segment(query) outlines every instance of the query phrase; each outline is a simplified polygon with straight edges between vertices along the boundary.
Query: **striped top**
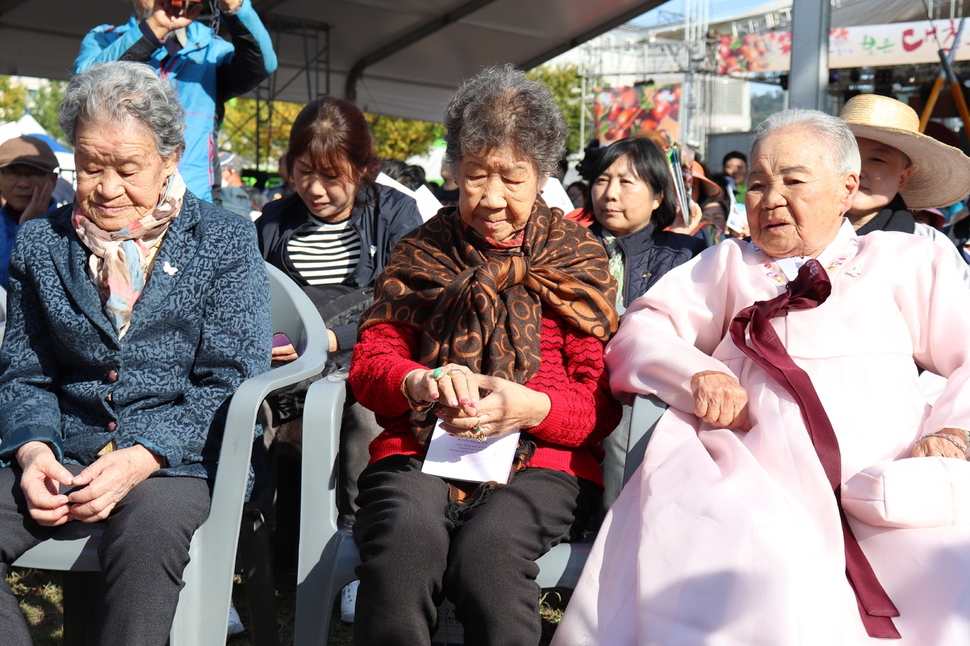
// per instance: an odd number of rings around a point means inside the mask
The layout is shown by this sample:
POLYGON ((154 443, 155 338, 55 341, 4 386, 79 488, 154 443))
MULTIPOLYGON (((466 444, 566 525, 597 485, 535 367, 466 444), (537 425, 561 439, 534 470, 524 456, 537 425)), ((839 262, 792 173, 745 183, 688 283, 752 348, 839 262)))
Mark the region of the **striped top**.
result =
POLYGON ((362 243, 359 235, 351 225, 350 219, 335 223, 327 223, 310 218, 307 222, 293 232, 286 246, 287 256, 297 272, 310 285, 340 284, 353 273, 360 259, 362 243))

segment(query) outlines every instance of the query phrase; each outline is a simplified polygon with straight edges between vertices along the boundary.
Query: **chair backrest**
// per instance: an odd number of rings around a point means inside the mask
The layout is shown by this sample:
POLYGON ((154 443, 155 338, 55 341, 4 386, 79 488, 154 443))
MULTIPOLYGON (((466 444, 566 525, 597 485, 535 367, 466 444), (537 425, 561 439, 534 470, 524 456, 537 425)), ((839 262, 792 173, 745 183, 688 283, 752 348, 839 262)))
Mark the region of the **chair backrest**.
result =
POLYGON ((215 632, 209 617, 224 618, 228 615, 236 548, 247 486, 254 428, 260 403, 272 392, 319 374, 325 366, 329 346, 327 330, 316 308, 300 287, 276 267, 265 264, 270 282, 273 332, 284 332, 296 345, 301 354, 297 360, 245 381, 230 401, 209 517, 192 538, 190 561, 183 575, 186 585, 182 591, 172 629, 173 645, 178 634, 180 643, 204 645, 224 643, 226 636, 225 619, 215 622, 218 628, 215 632))

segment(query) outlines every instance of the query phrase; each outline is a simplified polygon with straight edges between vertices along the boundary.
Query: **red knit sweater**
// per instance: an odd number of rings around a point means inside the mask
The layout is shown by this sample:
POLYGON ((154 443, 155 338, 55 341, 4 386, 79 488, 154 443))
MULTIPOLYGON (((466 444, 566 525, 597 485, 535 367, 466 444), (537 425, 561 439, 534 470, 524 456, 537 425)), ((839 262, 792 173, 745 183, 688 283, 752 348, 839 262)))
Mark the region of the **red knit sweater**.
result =
MULTIPOLYGON (((611 396, 603 358, 604 344, 595 338, 579 332, 551 313, 543 311, 541 341, 541 363, 538 372, 525 386, 547 395, 551 401, 550 412, 542 423, 526 431, 536 439, 536 451, 527 466, 561 470, 603 486, 602 472, 599 464, 603 454, 598 443, 616 427, 622 414, 621 405, 611 396)), ((364 330, 355 347, 349 375, 349 384, 356 398, 361 404, 375 412, 377 420, 385 430, 370 445, 371 463, 394 454, 424 455, 409 425, 409 406, 401 391, 402 380, 411 370, 426 368, 413 360, 418 345, 414 329, 397 324, 381 323, 364 330)))

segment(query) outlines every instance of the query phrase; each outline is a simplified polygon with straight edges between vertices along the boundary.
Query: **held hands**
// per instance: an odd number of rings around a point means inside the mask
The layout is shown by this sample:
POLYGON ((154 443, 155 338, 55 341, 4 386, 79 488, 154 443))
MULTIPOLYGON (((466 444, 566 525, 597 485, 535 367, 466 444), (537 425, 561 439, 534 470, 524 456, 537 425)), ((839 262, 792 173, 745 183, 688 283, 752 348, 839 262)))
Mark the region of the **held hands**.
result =
POLYGON ((751 428, 747 413, 747 393, 735 378, 725 373, 714 371, 702 371, 693 375, 690 380, 690 384, 694 399, 694 413, 701 420, 719 428, 747 431, 751 428))
POLYGON ((959 429, 944 428, 934 433, 925 435, 916 442, 912 453, 912 457, 924 457, 935 456, 956 458, 962 460, 967 460, 965 438, 965 433, 959 429))
POLYGON ((532 428, 540 424, 549 414, 551 403, 548 396, 511 381, 498 377, 482 375, 470 375, 475 379, 477 387, 489 393, 479 400, 471 412, 465 407, 440 406, 436 413, 443 423, 443 428, 454 435, 479 439, 503 435, 515 430, 532 428))
POLYGON ((164 460, 142 446, 136 444, 129 448, 112 451, 101 456, 73 479, 73 486, 82 487, 68 494, 70 505, 70 519, 85 522, 94 522, 106 519, 115 506, 130 490, 143 481, 152 473, 163 466, 164 460))
POLYGON ((69 496, 58 493, 60 485, 69 486, 73 484, 74 476, 58 462, 50 446, 42 442, 36 441, 26 443, 17 450, 16 458, 23 472, 20 485, 27 501, 30 516, 41 526, 58 526, 70 520, 69 496))
POLYGON ((458 364, 449 363, 435 370, 414 370, 405 377, 402 388, 412 404, 435 403, 439 404, 436 414, 442 420, 444 429, 457 436, 478 439, 502 435, 519 428, 531 428, 541 423, 549 413, 551 403, 546 395, 501 378, 477 374, 458 364), (489 391, 485 397, 480 396, 480 390, 489 391))

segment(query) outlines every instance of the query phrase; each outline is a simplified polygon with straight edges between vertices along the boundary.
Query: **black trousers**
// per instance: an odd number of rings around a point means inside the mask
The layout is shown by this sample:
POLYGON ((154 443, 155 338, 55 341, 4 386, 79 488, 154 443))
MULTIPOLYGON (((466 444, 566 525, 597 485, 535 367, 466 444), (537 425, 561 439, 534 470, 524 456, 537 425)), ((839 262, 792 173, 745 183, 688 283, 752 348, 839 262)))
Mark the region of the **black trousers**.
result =
MULTIPOLYGON (((184 584, 180 576, 189 560, 188 549, 192 535, 209 514, 210 490, 206 480, 186 477, 152 477, 137 485, 118 503, 107 520, 99 551, 104 593, 98 643, 104 646, 162 646, 167 642, 180 591, 184 584)), ((37 524, 28 514, 26 500, 20 488, 21 470, 16 467, 0 468, 0 601, 0 632, 3 644, 10 646, 29 646, 32 642, 27 624, 6 581, 9 565, 30 548, 49 537, 54 530, 37 524)), ((73 474, 81 473, 81 467, 66 465, 73 474)))
POLYGON ((355 570, 360 581, 354 626, 355 645, 362 646, 413 645, 429 644, 437 618, 436 608, 445 595, 455 604, 457 617, 463 624, 466 645, 527 646, 538 644, 541 633, 536 559, 561 541, 577 538, 597 507, 599 492, 593 484, 562 472, 545 469, 526 469, 518 473, 509 485, 495 491, 480 505, 468 511, 458 526, 447 518, 448 486, 443 479, 421 473, 421 459, 394 455, 369 466, 360 476, 357 519, 353 530, 363 563, 355 570))

